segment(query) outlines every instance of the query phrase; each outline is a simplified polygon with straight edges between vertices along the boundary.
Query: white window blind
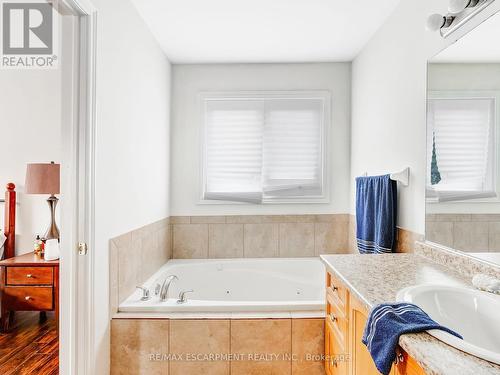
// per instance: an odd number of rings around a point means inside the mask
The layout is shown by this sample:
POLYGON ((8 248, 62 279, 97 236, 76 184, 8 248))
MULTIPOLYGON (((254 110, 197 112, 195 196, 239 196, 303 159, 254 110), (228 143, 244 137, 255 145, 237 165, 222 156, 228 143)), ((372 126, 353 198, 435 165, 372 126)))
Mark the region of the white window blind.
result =
POLYGON ((263 173, 263 183, 264 191, 270 195, 279 196, 292 196, 315 195, 321 194, 322 183, 321 178, 322 163, 321 156, 321 122, 322 102, 318 100, 290 100, 274 100, 266 102, 265 111, 263 173))
POLYGON ((320 98, 231 98, 205 99, 205 129, 204 176, 203 199, 258 203, 269 200, 290 199, 308 197, 322 197, 324 189, 323 164, 323 143, 324 99, 320 98))
POLYGON ((256 202, 261 201, 262 191, 261 177, 262 173, 262 149, 264 114, 264 102, 256 100, 212 100, 206 102, 206 140, 205 147, 206 185, 204 199, 256 202))
POLYGON ((495 100, 488 98, 455 98, 453 99, 430 99, 428 105, 428 150, 430 150, 428 157, 428 194, 439 201, 451 201, 496 196, 494 185, 494 169, 495 159, 494 138, 495 100))

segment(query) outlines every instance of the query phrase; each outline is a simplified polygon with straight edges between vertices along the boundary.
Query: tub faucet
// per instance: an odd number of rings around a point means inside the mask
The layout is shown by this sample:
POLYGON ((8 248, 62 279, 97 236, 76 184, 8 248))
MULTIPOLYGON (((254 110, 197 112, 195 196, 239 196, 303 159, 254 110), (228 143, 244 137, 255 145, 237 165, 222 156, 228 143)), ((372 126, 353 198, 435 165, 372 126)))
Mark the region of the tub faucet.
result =
POLYGON ((160 297, 160 301, 163 302, 167 300, 168 298, 168 292, 171 284, 173 280, 178 280, 178 277, 175 275, 171 275, 166 277, 161 286, 159 293, 160 297))

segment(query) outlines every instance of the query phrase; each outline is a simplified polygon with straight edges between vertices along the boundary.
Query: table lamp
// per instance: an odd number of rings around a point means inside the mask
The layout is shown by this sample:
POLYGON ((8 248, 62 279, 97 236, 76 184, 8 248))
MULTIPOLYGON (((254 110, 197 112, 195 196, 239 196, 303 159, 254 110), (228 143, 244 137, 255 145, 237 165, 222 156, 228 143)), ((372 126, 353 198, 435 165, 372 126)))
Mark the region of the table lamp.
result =
POLYGON ((55 212, 58 199, 55 195, 60 193, 60 164, 52 163, 39 163, 27 164, 25 190, 26 194, 50 194, 50 196, 47 200, 51 214, 51 223, 44 236, 47 239, 55 239, 59 240, 60 237, 59 230, 56 224, 55 217, 55 212))

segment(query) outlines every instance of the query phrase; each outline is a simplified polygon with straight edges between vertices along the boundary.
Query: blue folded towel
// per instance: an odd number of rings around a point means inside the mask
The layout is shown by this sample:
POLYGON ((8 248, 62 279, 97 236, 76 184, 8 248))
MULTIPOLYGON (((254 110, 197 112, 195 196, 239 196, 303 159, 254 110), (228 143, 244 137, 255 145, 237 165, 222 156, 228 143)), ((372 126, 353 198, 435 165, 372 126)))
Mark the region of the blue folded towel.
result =
POLYGON ((462 339, 459 334, 445 327, 440 325, 433 320, 420 308, 414 304, 406 303, 395 303, 391 304, 381 304, 374 307, 371 311, 364 330, 362 341, 367 347, 373 359, 378 370, 385 375, 389 374, 396 355, 396 349, 401 335, 407 333, 416 333, 434 329, 442 330, 462 339))
POLYGON ((359 252, 363 254, 380 253, 391 253, 396 244, 396 225, 397 203, 397 182, 392 180, 388 174, 382 176, 360 177, 356 178, 356 203, 357 241, 359 252))

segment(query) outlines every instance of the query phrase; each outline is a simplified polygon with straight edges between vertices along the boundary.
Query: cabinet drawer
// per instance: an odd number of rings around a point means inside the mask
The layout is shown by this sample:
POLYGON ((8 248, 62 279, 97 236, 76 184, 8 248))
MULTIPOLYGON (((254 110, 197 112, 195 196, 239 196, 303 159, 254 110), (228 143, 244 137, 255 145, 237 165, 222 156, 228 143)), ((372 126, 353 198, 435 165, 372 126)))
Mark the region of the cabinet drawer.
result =
POLYGON ((53 287, 40 287, 6 286, 3 291, 3 300, 10 310, 29 311, 49 310, 53 310, 53 287))
POLYGON ((53 285, 53 267, 6 267, 6 283, 9 285, 53 285))
POLYGON ((330 292, 327 292, 326 321, 330 324, 337 339, 344 347, 347 347, 348 327, 348 321, 347 316, 339 300, 330 292))
POLYGON ((342 304, 344 308, 344 311, 347 304, 347 302, 348 296, 346 287, 334 276, 328 272, 327 273, 327 291, 329 291, 339 299, 342 304))

